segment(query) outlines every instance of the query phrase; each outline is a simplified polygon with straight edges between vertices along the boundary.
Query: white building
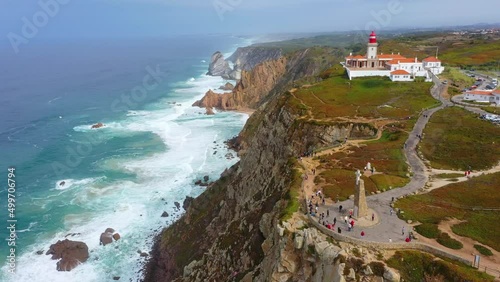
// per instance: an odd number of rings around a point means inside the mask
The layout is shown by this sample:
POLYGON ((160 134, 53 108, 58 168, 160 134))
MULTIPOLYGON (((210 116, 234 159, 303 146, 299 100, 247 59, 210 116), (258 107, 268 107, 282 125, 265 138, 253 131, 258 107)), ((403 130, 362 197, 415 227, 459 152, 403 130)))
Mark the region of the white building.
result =
POLYGON ((464 97, 463 100, 466 101, 472 101, 482 103, 494 103, 499 106, 500 102, 500 90, 472 90, 474 91, 469 91, 464 93, 464 97))
POLYGON ((359 55, 353 56, 352 53, 348 56, 343 64, 350 79, 358 77, 377 76, 385 76, 389 77, 394 81, 413 81, 415 77, 425 77, 426 81, 432 81, 429 72, 430 71, 436 75, 442 73, 444 69, 441 64, 441 61, 434 57, 425 58, 421 63, 417 58, 407 58, 399 54, 378 54, 378 45, 375 32, 371 32, 369 39, 369 42, 367 46, 367 54, 364 56, 359 55), (399 72, 395 74, 392 73, 399 70, 405 71, 407 73, 399 72))

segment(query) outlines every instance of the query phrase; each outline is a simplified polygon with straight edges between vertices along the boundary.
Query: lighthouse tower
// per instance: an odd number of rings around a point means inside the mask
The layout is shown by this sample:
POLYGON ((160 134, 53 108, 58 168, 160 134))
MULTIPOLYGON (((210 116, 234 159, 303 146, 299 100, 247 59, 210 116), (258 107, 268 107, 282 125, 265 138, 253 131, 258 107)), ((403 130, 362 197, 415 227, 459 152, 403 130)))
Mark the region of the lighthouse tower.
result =
POLYGON ((375 68, 379 67, 379 64, 377 56, 378 50, 378 45, 376 35, 374 31, 372 31, 369 38, 369 42, 367 48, 367 61, 368 67, 375 68))

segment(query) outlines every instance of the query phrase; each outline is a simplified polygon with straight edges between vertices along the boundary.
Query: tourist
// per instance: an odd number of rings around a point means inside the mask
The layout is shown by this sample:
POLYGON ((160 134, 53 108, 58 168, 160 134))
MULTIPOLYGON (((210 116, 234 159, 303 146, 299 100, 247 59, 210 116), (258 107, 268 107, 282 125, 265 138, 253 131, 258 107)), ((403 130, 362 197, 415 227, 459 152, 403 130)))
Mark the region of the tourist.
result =
POLYGON ((372 213, 372 221, 374 221, 374 213, 372 213))
POLYGON ((392 243, 392 239, 390 238, 389 237, 389 242, 392 243))
POLYGON ((342 212, 342 205, 340 205, 339 208, 339 213, 342 212))
POLYGON ((403 225, 402 230, 402 235, 406 234, 405 233, 405 227, 403 225))
POLYGON ((348 227, 348 231, 350 232, 352 228, 352 226, 349 222, 348 227))
POLYGON ((348 217, 346 215, 344 218, 346 225, 348 221, 348 217))
POLYGON ((352 219, 350 223, 352 229, 354 226, 354 222, 352 219))
POLYGON ((339 226, 338 229, 337 228, 339 235, 341 232, 341 228, 339 226))
POLYGON ((337 219, 336 221, 336 217, 334 217, 334 220, 333 221, 335 226, 337 219))
POLYGON ((390 212, 391 217, 393 213, 393 209, 391 207, 390 212))
POLYGON ((327 217, 329 217, 329 209, 327 209, 327 217))
POLYGON ((361 234, 362 238, 365 234, 364 231, 362 231, 361 234))
POLYGON ((322 204, 325 205, 325 201, 326 203, 324 196, 322 199, 322 204))

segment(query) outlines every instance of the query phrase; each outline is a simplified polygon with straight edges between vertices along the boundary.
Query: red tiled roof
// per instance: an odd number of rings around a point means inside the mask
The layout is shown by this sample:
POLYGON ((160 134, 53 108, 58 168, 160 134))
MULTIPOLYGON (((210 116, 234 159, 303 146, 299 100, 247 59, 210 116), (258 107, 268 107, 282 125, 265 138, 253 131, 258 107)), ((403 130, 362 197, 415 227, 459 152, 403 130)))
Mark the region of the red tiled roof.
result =
POLYGON ((477 95, 490 95, 495 94, 491 91, 477 90, 474 90, 466 92, 466 94, 477 95))
POLYGON ((410 73, 404 70, 396 70, 394 71, 393 71, 389 74, 394 75, 410 75, 410 73))
POLYGON ((433 56, 426 58, 422 61, 425 62, 441 62, 440 60, 435 57, 431 57, 433 56))
POLYGON ((492 93, 498 95, 500 95, 500 89, 497 89, 492 92, 492 93))

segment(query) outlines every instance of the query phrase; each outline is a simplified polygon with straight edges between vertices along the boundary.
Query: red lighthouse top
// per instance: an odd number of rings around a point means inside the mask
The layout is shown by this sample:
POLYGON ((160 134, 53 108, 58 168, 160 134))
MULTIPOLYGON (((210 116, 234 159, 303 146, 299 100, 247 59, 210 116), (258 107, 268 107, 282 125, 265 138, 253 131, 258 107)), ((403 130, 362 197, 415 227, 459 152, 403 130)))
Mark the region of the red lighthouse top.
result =
POLYGON ((376 35, 374 31, 372 31, 372 33, 370 35, 369 39, 369 43, 377 43, 376 35))

